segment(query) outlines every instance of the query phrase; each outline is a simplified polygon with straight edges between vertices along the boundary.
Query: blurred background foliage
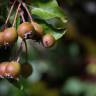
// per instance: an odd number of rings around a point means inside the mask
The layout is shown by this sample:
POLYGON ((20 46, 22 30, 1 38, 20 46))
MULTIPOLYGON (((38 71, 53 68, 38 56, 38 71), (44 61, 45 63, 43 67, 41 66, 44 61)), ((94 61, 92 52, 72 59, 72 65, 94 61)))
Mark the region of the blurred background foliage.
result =
MULTIPOLYGON (((83 10, 80 6, 76 6, 76 4, 85 4, 92 2, 89 0, 64 0, 65 4, 65 8, 63 4, 63 0, 29 0, 25 0, 34 20, 38 21, 41 25, 42 24, 44 29, 46 33, 48 32, 52 34, 54 36, 56 40, 56 44, 51 48, 44 48, 42 45, 30 40, 27 41, 28 45, 29 63, 32 65, 33 71, 32 75, 26 79, 21 79, 20 84, 20 86, 25 88, 23 90, 18 89, 18 87, 13 85, 15 84, 14 83, 10 83, 5 79, 1 79, 0 82, 0 96, 96 96, 96 45, 94 37, 93 30, 94 28, 96 31, 96 28, 89 25, 88 24, 89 19, 90 21, 89 15, 96 16, 95 12, 94 14, 88 11, 90 13, 86 13, 86 21, 81 15, 85 15, 85 14, 82 14, 83 10), (86 30, 89 26, 90 30, 92 28, 92 32, 90 31, 90 34, 85 32, 86 30), (82 27, 84 28, 81 27, 84 22, 88 22, 82 27), (65 10, 60 9, 61 6, 65 10), (58 6, 57 1, 58 1, 60 7, 58 6), (79 20, 83 21, 80 24, 79 20), (78 29, 83 29, 81 33, 81 30, 78 29), (71 10, 69 9, 72 8, 71 10), (85 33, 83 34, 84 31, 85 33)), ((14 0, 0 0, 0 28, 1 28, 5 21, 11 4, 14 0)), ((13 49, 11 48, 8 49, 3 52, 0 50, 0 61, 10 59, 14 54, 9 54, 11 50, 15 51, 19 44, 21 39, 18 39, 18 41, 16 45, 13 49)), ((24 55, 25 49, 23 45, 23 48, 21 56, 21 62, 24 62, 25 58, 24 55)), ((11 24, 14 18, 14 14, 16 10, 14 8, 14 12, 10 18, 9 25, 11 24)), ((18 17, 17 22, 17 28, 20 23, 20 19, 18 17)), ((96 2, 93 0, 95 4, 96 4, 96 2)), ((95 18, 94 21, 96 21, 95 18)), ((88 6, 87 7, 90 9, 88 6)))

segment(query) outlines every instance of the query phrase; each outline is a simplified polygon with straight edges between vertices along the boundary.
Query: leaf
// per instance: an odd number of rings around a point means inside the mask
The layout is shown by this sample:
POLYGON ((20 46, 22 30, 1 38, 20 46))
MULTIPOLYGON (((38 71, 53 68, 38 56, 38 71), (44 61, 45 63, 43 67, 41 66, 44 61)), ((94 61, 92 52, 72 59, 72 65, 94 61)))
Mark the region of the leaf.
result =
MULTIPOLYGON (((59 8, 57 3, 56 0, 51 0, 51 1, 46 3, 38 2, 37 3, 37 4, 35 2, 35 5, 36 5, 38 6, 32 7, 31 12, 31 13, 39 16, 43 18, 43 19, 47 19, 55 17, 59 17, 63 19, 64 21, 65 17, 64 12, 59 8), (49 7, 49 5, 50 5, 50 6, 49 7)), ((33 5, 34 5, 34 4, 33 4, 33 5)))
POLYGON ((61 20, 58 20, 61 18, 57 17, 56 17, 48 19, 43 19, 40 17, 36 15, 33 15, 33 18, 38 21, 41 22, 42 27, 43 26, 45 34, 46 33, 51 33, 57 41, 59 39, 67 32, 65 26, 66 28, 66 23, 61 20), (53 19, 53 20, 52 21, 52 19, 53 19))
POLYGON ((48 24, 52 27, 57 30, 64 30, 65 28, 65 23, 60 19, 62 18, 57 17, 53 17, 55 18, 52 18, 45 20, 47 24, 48 24))
POLYGON ((51 13, 46 10, 44 10, 40 8, 33 8, 32 13, 36 15, 42 17, 40 18, 46 19, 50 18, 55 17, 55 16, 56 15, 51 13))
POLYGON ((31 12, 34 19, 35 17, 35 20, 39 21, 42 25, 44 29, 45 33, 51 33, 55 38, 57 40, 62 37, 65 33, 66 31, 65 32, 66 20, 67 22, 66 16, 65 16, 63 11, 59 8, 57 3, 56 0, 49 0, 51 1, 44 3, 45 2, 42 3, 41 1, 35 2, 35 0, 33 4, 31 4, 35 7, 32 7, 31 12))
POLYGON ((17 80, 13 78, 6 78, 10 83, 16 87, 21 90, 23 90, 23 89, 24 85, 23 87, 21 80, 20 82, 20 79, 17 80))
POLYGON ((66 30, 64 30, 63 29, 62 34, 57 32, 56 31, 52 33, 52 34, 56 40, 60 39, 66 32, 66 30))
POLYGON ((64 22, 60 19, 62 18, 56 17, 48 19, 43 19, 38 16, 33 14, 32 17, 33 19, 41 22, 45 23, 51 27, 56 30, 60 30, 58 31, 62 30, 61 31, 65 29, 66 25, 66 22, 64 22))
POLYGON ((58 31, 54 30, 48 26, 45 25, 47 24, 42 24, 43 28, 44 26, 45 34, 48 33, 52 34, 56 40, 60 39, 66 32, 66 30, 59 31, 57 30, 58 31))
POLYGON ((17 88, 22 91, 24 90, 25 86, 27 83, 27 81, 21 76, 19 77, 17 78, 19 79, 11 78, 6 78, 9 82, 17 88))

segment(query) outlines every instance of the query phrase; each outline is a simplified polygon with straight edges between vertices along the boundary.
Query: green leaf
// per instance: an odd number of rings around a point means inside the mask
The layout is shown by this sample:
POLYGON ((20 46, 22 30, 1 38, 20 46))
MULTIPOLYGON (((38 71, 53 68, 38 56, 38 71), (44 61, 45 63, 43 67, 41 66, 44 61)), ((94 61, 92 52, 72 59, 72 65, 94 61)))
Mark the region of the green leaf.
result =
POLYGON ((66 30, 64 30, 63 29, 62 34, 57 32, 56 31, 52 33, 52 34, 56 40, 60 39, 66 32, 66 30))
POLYGON ((54 18, 47 19, 46 22, 48 24, 53 28, 57 30, 64 30, 65 28, 65 23, 61 20, 62 19, 58 17, 54 17, 54 18))
MULTIPOLYGON (((38 6, 32 7, 31 12, 33 14, 35 14, 39 16, 44 19, 47 19, 55 17, 59 17, 63 19, 64 21, 65 17, 64 12, 59 8, 57 3, 56 0, 51 0, 51 1, 46 3, 38 2, 37 3, 37 4, 35 2, 35 5, 36 5, 38 6), (50 5, 50 6, 49 7, 49 5, 50 5)), ((33 5, 34 5, 34 4, 33 4, 33 5)))
POLYGON ((56 40, 60 39, 66 32, 66 30, 59 31, 57 30, 58 31, 54 30, 45 24, 42 24, 43 27, 45 31, 45 34, 48 33, 52 34, 56 40))
POLYGON ((46 19, 50 18, 55 17, 55 14, 53 14, 49 12, 46 10, 44 10, 40 8, 33 8, 32 13, 39 16, 44 19, 46 19))
POLYGON ((9 82, 17 88, 21 90, 23 90, 24 87, 20 78, 17 80, 13 78, 6 78, 9 82))
POLYGON ((65 33, 66 32, 65 28, 67 20, 65 14, 64 16, 64 12, 59 8, 57 3, 56 0, 49 0, 51 1, 44 3, 43 1, 43 4, 40 0, 37 2, 33 1, 35 2, 32 4, 34 7, 32 7, 31 12, 34 19, 35 17, 35 21, 37 18, 37 22, 39 20, 40 24, 41 22, 43 27, 44 27, 44 32, 47 33, 51 33, 55 38, 57 40, 62 37, 65 33))

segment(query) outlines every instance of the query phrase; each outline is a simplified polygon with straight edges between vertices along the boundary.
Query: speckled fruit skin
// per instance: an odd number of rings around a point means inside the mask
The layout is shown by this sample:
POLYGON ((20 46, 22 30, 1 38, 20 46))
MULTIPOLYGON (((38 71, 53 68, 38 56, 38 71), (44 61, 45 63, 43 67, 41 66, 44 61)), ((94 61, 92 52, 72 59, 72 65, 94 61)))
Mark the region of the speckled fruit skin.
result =
POLYGON ((6 45, 6 43, 10 44, 14 43, 17 39, 18 36, 15 28, 14 27, 10 27, 10 28, 5 29, 3 33, 4 42, 6 45))
POLYGON ((19 63, 15 61, 12 61, 7 65, 6 70, 6 76, 13 78, 15 78, 19 76, 20 74, 21 67, 19 63))
POLYGON ((32 73, 33 70, 31 64, 27 63, 25 63, 20 66, 22 66, 21 69, 21 75, 25 78, 29 77, 32 73))
POLYGON ((31 32, 33 29, 33 27, 31 23, 29 22, 22 22, 24 23, 20 24, 17 30, 18 34, 21 38, 22 38, 26 37, 25 36, 24 37, 25 33, 31 32))
POLYGON ((47 34, 43 36, 42 40, 43 46, 47 48, 48 47, 52 47, 55 43, 55 39, 51 34, 47 34))
POLYGON ((5 77, 6 72, 6 68, 9 62, 4 62, 0 64, 0 77, 3 78, 5 77))

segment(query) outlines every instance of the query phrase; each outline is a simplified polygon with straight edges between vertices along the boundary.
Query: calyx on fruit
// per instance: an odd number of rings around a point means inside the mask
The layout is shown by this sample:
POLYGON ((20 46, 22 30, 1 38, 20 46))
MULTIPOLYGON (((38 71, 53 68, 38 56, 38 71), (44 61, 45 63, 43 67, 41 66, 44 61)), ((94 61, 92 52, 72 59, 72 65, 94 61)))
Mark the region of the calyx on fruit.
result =
POLYGON ((42 41, 44 47, 52 47, 55 43, 55 39, 51 34, 47 34, 43 36, 42 41))

